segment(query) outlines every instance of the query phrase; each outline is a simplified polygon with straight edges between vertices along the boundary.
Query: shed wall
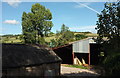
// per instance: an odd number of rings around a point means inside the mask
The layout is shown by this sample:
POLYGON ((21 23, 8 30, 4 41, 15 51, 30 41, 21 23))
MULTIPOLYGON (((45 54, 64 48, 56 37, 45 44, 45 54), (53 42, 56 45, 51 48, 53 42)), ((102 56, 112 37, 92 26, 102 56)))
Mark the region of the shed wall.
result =
POLYGON ((89 53, 89 39, 85 40, 79 41, 73 43, 73 52, 76 53, 89 53))
POLYGON ((30 76, 35 77, 46 78, 47 75, 48 77, 51 76, 59 76, 60 74, 60 64, 62 63, 52 63, 50 64, 43 64, 39 66, 34 66, 26 67, 16 68, 12 68, 5 70, 3 70, 2 75, 3 73, 3 77, 9 76, 7 77, 11 76, 16 77, 21 77, 19 76, 24 77, 28 76, 32 77, 30 76))

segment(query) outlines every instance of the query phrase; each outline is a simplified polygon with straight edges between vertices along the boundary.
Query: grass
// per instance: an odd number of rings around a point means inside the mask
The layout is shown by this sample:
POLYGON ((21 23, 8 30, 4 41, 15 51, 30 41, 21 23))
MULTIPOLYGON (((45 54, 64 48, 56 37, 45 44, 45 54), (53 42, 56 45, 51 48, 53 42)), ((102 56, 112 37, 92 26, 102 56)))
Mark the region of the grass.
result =
MULTIPOLYGON (((17 39, 15 38, 17 37, 13 37, 11 36, 5 37, 3 36, 0 40, 0 42, 3 41, 3 43, 22 43, 22 40, 20 40, 19 35, 17 39)), ((95 37, 99 35, 92 33, 86 33, 78 32, 74 32, 74 35, 79 34, 86 35, 84 36, 95 37)), ((49 42, 53 39, 55 39, 56 34, 54 34, 54 35, 49 37, 45 37, 45 41, 48 42, 49 42)))
POLYGON ((99 35, 94 33, 88 33, 90 34, 86 34, 86 36, 93 37, 97 37, 99 35))
POLYGON ((45 41, 48 42, 49 42, 53 39, 55 39, 55 36, 50 36, 52 37, 45 37, 45 41))
POLYGON ((84 69, 88 69, 88 67, 86 67, 79 65, 65 65, 63 66, 70 67, 79 68, 84 69))
POLYGON ((2 37, 2 41, 5 43, 22 43, 22 41, 18 38, 17 40, 16 37, 11 37, 6 39, 6 37, 2 37))
POLYGON ((79 34, 84 35, 90 37, 97 37, 99 35, 95 33, 86 33, 78 32, 74 32, 74 35, 79 34))

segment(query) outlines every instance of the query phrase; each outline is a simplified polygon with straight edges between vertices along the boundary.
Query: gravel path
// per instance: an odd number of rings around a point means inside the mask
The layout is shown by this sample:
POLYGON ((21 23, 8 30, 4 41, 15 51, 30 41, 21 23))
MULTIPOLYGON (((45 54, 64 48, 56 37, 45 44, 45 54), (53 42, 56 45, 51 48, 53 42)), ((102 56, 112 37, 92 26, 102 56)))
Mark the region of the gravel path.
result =
POLYGON ((83 69, 70 67, 61 66, 61 75, 66 76, 99 76, 99 74, 88 69, 83 69))

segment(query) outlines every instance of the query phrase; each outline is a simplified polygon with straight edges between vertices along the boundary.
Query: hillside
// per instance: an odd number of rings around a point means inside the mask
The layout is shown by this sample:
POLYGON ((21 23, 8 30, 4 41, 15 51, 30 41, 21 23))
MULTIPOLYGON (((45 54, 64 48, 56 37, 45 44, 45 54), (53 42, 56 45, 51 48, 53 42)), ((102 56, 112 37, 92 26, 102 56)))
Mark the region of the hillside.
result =
MULTIPOLYGON (((23 38, 22 40, 20 36, 22 35, 4 35, 0 37, 0 43, 2 40, 2 43, 21 43, 19 44, 23 43, 23 38)), ((79 34, 86 35, 84 36, 90 37, 94 37, 99 36, 97 34, 88 32, 74 32, 74 35, 79 34)), ((53 36, 45 37, 45 41, 48 42, 49 42, 53 39, 55 39, 56 34, 51 35, 53 36)))

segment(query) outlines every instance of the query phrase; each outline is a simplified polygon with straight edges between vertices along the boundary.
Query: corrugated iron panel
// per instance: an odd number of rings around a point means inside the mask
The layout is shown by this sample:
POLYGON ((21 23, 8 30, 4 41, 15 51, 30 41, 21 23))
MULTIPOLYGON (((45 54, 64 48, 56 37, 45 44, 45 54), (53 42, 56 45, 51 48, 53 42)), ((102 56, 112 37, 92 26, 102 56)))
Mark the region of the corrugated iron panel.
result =
POLYGON ((74 43, 73 44, 73 52, 76 53, 89 53, 89 39, 85 39, 87 40, 78 41, 74 43))

